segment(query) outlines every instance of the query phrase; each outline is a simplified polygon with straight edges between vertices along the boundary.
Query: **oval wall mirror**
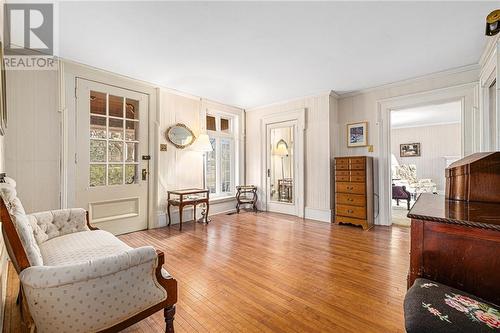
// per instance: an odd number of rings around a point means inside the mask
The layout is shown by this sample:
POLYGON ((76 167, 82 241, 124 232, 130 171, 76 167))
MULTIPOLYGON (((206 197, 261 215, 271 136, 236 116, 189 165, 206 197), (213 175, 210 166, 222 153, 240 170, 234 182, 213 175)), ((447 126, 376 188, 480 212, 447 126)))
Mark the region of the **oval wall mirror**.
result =
POLYGON ((194 142, 196 138, 194 134, 191 129, 189 129, 186 125, 181 123, 176 124, 171 126, 167 129, 166 134, 166 139, 171 143, 177 148, 182 149, 186 148, 194 142))

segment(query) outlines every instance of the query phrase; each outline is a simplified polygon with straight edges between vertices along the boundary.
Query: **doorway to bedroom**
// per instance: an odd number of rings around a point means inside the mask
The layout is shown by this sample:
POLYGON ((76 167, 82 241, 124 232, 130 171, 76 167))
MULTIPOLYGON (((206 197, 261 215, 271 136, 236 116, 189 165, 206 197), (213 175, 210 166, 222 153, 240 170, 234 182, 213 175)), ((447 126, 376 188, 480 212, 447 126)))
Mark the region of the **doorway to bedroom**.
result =
POLYGON ((390 143, 391 153, 390 157, 391 175, 392 199, 391 212, 393 224, 409 226, 411 221, 407 216, 408 212, 421 194, 425 193, 444 194, 445 188, 445 169, 448 165, 461 158, 462 150, 462 101, 458 100, 450 102, 431 104, 416 107, 392 110, 390 114, 391 120, 390 143))

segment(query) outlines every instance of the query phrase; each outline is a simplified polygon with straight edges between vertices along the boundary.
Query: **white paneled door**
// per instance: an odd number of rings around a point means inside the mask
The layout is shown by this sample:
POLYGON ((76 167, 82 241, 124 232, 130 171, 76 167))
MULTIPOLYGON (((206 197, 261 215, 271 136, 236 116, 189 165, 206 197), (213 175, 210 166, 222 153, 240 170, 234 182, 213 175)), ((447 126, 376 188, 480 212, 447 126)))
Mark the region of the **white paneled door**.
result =
POLYGON ((118 234, 147 229, 148 225, 148 119, 148 95, 129 90, 77 78, 76 139, 77 148, 75 157, 76 169, 76 202, 78 207, 87 207, 91 222, 97 227, 118 234))

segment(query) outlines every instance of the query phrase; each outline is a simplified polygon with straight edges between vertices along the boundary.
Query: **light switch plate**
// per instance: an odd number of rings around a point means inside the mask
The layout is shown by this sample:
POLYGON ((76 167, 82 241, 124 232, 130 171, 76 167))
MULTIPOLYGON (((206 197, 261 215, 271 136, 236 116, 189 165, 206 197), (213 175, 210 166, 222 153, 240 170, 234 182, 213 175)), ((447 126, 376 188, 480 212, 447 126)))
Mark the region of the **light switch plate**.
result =
POLYGON ((374 149, 373 145, 369 145, 368 148, 368 152, 373 152, 374 150, 374 149))
POLYGON ((167 144, 160 144, 160 151, 167 151, 167 144))

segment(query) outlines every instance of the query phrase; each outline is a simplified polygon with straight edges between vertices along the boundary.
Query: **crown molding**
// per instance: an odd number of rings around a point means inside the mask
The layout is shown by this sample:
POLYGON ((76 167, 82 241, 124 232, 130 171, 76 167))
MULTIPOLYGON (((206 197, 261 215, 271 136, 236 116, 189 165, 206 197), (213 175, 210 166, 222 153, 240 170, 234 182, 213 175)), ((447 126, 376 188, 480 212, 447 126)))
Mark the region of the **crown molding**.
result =
POLYGON ((490 37, 480 57, 479 62, 479 63, 482 69, 488 61, 488 59, 494 51, 498 42, 499 42, 500 38, 500 34, 497 34, 496 36, 490 37))
POLYGON ((107 70, 99 68, 86 64, 67 59, 57 56, 54 57, 59 61, 76 66, 80 66, 86 68, 99 72, 129 80, 149 86, 152 88, 157 88, 161 91, 164 91, 175 95, 184 97, 200 101, 204 103, 215 104, 224 106, 236 109, 244 110, 244 108, 239 106, 232 105, 214 100, 207 98, 202 97, 185 92, 172 88, 167 87, 162 85, 140 79, 135 78, 125 75, 107 70))
POLYGON ((313 94, 300 97, 292 98, 280 101, 262 105, 245 109, 246 112, 251 112, 253 111, 262 109, 281 105, 294 102, 299 101, 304 99, 313 98, 324 96, 332 96, 337 98, 338 94, 336 93, 332 90, 328 90, 321 93, 313 94))
POLYGON ((339 93, 340 99, 345 98, 367 93, 370 93, 386 89, 388 89, 400 86, 414 83, 426 80, 430 80, 445 77, 451 75, 469 71, 477 70, 478 71, 480 70, 480 66, 478 63, 454 68, 429 74, 386 84, 369 88, 359 90, 350 92, 339 93))

